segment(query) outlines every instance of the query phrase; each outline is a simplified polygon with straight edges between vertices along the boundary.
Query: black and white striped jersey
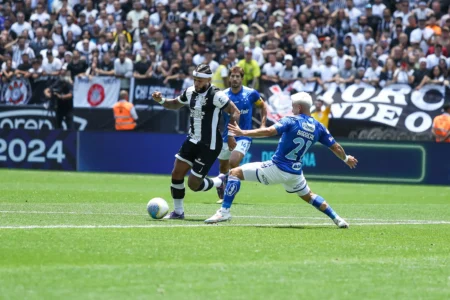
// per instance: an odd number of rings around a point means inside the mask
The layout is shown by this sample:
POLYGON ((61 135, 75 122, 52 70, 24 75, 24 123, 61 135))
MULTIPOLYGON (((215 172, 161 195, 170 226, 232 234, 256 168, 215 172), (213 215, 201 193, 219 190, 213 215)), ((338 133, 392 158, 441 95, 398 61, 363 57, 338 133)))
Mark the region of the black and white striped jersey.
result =
POLYGON ((194 85, 188 88, 176 99, 181 103, 189 106, 190 110, 190 122, 189 139, 193 144, 201 143, 208 145, 211 150, 215 150, 222 142, 221 134, 218 127, 222 112, 222 109, 226 107, 230 101, 223 91, 213 85, 211 85, 207 91, 203 93, 196 93, 194 85))

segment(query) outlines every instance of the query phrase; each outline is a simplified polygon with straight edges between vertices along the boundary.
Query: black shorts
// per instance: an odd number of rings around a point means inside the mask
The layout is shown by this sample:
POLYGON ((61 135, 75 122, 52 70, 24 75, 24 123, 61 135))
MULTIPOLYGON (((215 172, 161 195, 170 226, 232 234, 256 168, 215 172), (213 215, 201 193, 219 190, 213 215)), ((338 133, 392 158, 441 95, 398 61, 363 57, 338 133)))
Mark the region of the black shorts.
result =
POLYGON ((178 159, 189 164, 191 167, 191 173, 196 176, 202 178, 206 176, 220 153, 222 148, 222 143, 218 144, 215 150, 211 150, 208 146, 200 143, 196 144, 192 143, 188 138, 183 144, 178 153, 174 156, 178 159))

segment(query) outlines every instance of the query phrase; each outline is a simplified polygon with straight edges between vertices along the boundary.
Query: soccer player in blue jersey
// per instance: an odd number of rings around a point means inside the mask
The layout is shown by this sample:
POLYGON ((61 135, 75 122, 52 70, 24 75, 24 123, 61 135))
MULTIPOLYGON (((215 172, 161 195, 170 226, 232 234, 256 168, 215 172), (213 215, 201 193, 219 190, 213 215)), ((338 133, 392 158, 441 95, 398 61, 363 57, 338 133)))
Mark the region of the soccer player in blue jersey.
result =
MULTIPOLYGON (((265 103, 262 99, 257 91, 242 85, 242 81, 244 76, 244 71, 241 67, 235 66, 230 69, 229 80, 231 87, 223 91, 226 95, 236 106, 240 112, 239 128, 244 129, 252 129, 252 123, 253 105, 261 109, 261 128, 265 127, 267 116, 267 111, 265 103)), ((230 169, 238 167, 251 145, 252 141, 252 137, 236 137, 228 132, 228 126, 230 119, 229 115, 223 113, 225 126, 223 134, 223 146, 220 155, 218 156, 220 173, 219 178, 225 178, 224 184, 217 188, 219 199, 217 203, 222 203, 228 174, 230 169), (232 148, 230 149, 229 144, 232 148)))
POLYGON ((222 207, 210 218, 204 221, 208 223, 213 223, 231 220, 230 208, 235 197, 239 191, 242 180, 256 181, 266 185, 275 184, 282 184, 287 192, 296 194, 332 219, 339 228, 348 228, 349 224, 334 211, 321 196, 313 193, 308 186, 302 171, 302 157, 317 141, 326 146, 338 157, 351 168, 355 168, 358 162, 353 156, 347 155, 341 145, 337 143, 326 128, 320 123, 310 116, 310 109, 312 105, 312 99, 308 93, 301 92, 292 96, 292 108, 294 116, 285 117, 271 127, 252 130, 241 130, 237 124, 228 124, 229 131, 237 136, 258 137, 266 137, 282 135, 276 151, 271 161, 250 163, 233 169, 230 172, 222 207))

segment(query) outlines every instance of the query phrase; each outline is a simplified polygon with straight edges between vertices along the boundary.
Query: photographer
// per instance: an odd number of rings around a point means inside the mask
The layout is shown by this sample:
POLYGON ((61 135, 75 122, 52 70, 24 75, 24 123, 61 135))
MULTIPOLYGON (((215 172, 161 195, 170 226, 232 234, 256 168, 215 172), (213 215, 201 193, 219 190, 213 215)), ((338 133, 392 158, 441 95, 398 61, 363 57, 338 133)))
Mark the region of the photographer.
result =
POLYGON ((55 110, 56 118, 56 129, 62 129, 62 122, 65 121, 67 126, 67 130, 73 130, 73 86, 67 80, 63 79, 57 79, 50 87, 45 89, 44 94, 46 98, 50 100, 50 106, 55 110))

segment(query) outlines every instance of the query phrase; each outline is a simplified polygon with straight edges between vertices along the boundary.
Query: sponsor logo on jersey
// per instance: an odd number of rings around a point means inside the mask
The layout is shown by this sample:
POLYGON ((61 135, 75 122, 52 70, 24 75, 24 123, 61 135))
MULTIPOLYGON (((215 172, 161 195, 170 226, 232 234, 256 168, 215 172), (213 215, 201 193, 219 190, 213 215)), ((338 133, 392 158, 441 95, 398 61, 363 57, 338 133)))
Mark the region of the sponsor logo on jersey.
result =
POLYGON ((240 111, 241 116, 243 114, 248 114, 249 113, 249 109, 244 109, 240 111))
POLYGON ((310 132, 314 132, 315 130, 315 124, 311 123, 313 124, 306 122, 302 122, 302 124, 301 125, 304 130, 310 132))

